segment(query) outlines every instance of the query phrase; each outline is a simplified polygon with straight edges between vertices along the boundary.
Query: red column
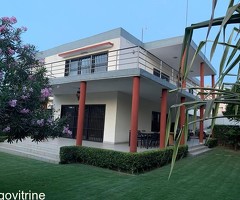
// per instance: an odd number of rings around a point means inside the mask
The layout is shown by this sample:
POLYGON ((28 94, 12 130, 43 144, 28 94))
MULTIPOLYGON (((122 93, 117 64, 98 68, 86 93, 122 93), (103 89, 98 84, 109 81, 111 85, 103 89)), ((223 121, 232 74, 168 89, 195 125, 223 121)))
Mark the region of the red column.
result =
MULTIPOLYGON (((204 86, 204 64, 202 61, 200 64, 200 87, 203 88, 204 86)), ((203 143, 203 139, 204 135, 203 136, 204 121, 202 120, 200 121, 200 125, 199 130, 200 130, 199 137, 199 142, 202 143, 203 143)), ((202 119, 203 119, 204 113, 204 106, 201 106, 200 109, 200 119, 202 119)), ((204 93, 203 95, 204 90, 202 88, 201 91, 202 94, 200 95, 202 100, 204 99, 204 93)))
POLYGON ((86 91, 86 87, 87 83, 84 81, 83 80, 80 84, 80 93, 79 104, 78 117, 77 130, 76 145, 78 146, 82 146, 82 141, 84 125, 84 121, 85 107, 86 91))
POLYGON ((130 146, 130 152, 137 152, 137 142, 138 124, 138 115, 139 103, 139 99, 140 81, 140 77, 133 77, 133 81, 132 98, 132 102, 131 119, 131 129, 130 146))
POLYGON ((161 106, 161 110, 160 127, 160 149, 161 149, 165 148, 165 144, 166 128, 166 122, 167 106, 167 89, 162 89, 162 93, 161 106))
MULTIPOLYGON (((183 104, 180 108, 180 128, 184 128, 183 127, 185 123, 185 107, 183 104)), ((180 143, 182 145, 186 144, 185 143, 185 137, 183 132, 182 135, 180 143)), ((185 101, 185 97, 181 97, 181 103, 184 103, 185 101)))

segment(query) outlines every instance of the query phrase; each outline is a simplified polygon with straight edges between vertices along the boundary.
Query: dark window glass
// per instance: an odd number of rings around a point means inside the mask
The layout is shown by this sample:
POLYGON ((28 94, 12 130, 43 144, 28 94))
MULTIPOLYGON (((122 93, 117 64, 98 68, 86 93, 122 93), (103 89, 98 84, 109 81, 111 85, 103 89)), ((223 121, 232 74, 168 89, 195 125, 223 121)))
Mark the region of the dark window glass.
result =
POLYGON ((153 74, 158 77, 160 77, 160 71, 159 70, 154 68, 153 70, 153 74))
POLYGON ((153 111, 152 114, 152 120, 151 131, 155 132, 159 132, 160 128, 160 112, 157 112, 153 111))
MULTIPOLYGON (((84 126, 83 139, 86 140, 99 142, 103 142, 104 129, 105 117, 105 105, 86 105, 85 107, 84 122, 84 126)), ((69 128, 72 132, 72 136, 64 135, 62 136, 65 137, 69 137, 76 138, 77 127, 78 115, 78 105, 62 105, 61 110, 61 117, 66 117, 67 119, 67 123, 69 124, 69 128)))
POLYGON ((81 74, 85 74, 101 72, 107 71, 108 59, 108 55, 107 53, 103 53, 103 54, 92 55, 90 56, 79 58, 74 59, 66 60, 65 65, 65 76, 81 74))
POLYGON ((93 68, 92 72, 102 72, 107 71, 107 66, 108 58, 107 54, 100 54, 102 55, 97 55, 93 56, 93 68))
POLYGON ((167 74, 163 73, 161 73, 161 79, 163 79, 167 81, 168 83, 170 79, 170 78, 167 74))

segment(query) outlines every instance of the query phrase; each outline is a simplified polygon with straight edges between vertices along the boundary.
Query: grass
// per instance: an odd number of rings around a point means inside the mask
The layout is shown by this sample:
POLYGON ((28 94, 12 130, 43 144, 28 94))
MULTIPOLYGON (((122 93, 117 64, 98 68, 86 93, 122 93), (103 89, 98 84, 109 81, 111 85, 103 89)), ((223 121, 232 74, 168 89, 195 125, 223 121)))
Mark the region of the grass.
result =
POLYGON ((56 165, 33 160, 2 153, 0 153, 0 193, 15 192, 21 191, 44 192, 46 195, 46 199, 54 200, 61 199, 67 199, 71 200, 78 199, 112 199, 110 200, 119 199, 147 199, 152 200, 156 199, 199 200, 215 200, 234 200, 239 199, 240 171, 240 152, 236 152, 220 148, 216 148, 210 152, 197 157, 190 157, 177 162, 170 180, 167 180, 169 172, 170 166, 166 166, 141 175, 130 175, 104 169, 79 164, 63 165, 56 165))

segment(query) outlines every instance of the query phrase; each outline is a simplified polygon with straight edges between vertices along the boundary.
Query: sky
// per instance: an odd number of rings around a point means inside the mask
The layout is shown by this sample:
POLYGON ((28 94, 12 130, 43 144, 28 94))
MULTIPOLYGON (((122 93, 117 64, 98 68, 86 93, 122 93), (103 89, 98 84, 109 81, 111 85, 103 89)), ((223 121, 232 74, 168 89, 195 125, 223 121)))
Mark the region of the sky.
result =
MULTIPOLYGON (((59 45, 77 40, 120 27, 121 27, 139 39, 146 42, 183 35, 185 27, 198 22, 204 21, 209 19, 211 14, 212 4, 212 0, 133 0, 67 0, 43 0, 39 1, 27 0, 0 0, 1 9, 0 13, 0 17, 6 16, 10 17, 15 16, 18 21, 17 26, 25 26, 29 29, 23 36, 23 42, 33 44, 40 51, 55 47, 59 45)), ((227 0, 219 0, 216 11, 215 16, 219 17, 224 15, 229 1, 227 0)), ((197 45, 200 41, 205 39, 206 31, 196 31, 193 38, 197 45)), ((216 65, 213 59, 213 66, 216 65)))

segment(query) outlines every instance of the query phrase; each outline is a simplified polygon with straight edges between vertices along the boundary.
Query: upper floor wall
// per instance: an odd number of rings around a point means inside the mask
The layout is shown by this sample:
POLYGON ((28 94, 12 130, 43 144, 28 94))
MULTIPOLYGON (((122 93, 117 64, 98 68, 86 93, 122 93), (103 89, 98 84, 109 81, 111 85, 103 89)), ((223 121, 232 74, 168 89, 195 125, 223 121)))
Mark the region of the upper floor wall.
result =
MULTIPOLYGON (((179 67, 182 41, 181 42, 181 37, 148 43, 144 44, 124 30, 122 29, 116 29, 111 31, 65 45, 43 52, 40 56, 44 58, 48 74, 47 75, 51 78, 66 77, 87 74, 93 74, 116 70, 120 70, 136 68, 141 68, 148 72, 177 86, 178 82, 178 71, 179 67)), ((194 73, 191 72, 188 80, 187 81, 187 87, 199 85, 199 81, 195 77, 199 75, 199 64, 204 61, 201 55, 199 55, 194 64, 194 73)), ((206 64, 205 75, 211 75, 216 73, 208 61, 205 60, 206 64)), ((194 48, 196 51, 196 46, 192 43, 190 55, 194 53, 194 48)))

